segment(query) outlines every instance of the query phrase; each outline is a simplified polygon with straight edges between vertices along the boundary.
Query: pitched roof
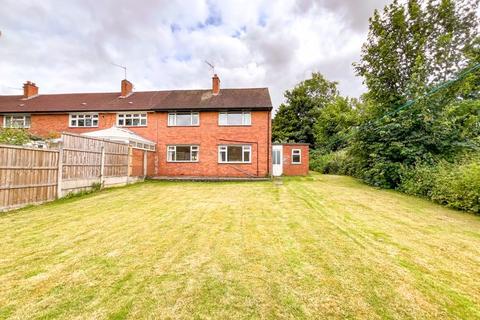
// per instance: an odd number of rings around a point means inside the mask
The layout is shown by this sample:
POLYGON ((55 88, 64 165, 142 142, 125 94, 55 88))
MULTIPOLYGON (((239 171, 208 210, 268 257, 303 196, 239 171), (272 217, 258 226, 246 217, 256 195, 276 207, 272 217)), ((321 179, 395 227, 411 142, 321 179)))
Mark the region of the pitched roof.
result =
POLYGON ((221 109, 234 109, 243 108, 255 110, 272 110, 272 105, 268 88, 246 88, 242 89, 222 89, 218 95, 213 95, 211 90, 180 90, 135 92, 125 98, 120 98, 118 93, 87 93, 51 94, 39 95, 28 100, 19 95, 6 95, 0 96, 0 113, 10 113, 24 112, 28 113, 53 112, 111 111, 136 110, 154 111, 188 109, 200 109, 204 110, 221 109))

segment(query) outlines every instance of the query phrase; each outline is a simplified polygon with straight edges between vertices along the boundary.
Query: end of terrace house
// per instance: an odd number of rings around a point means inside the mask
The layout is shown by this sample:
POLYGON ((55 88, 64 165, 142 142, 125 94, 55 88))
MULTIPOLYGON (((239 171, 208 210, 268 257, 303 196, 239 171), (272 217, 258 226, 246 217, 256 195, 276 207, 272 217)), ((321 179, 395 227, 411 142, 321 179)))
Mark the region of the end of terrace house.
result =
POLYGON ((220 78, 215 74, 212 78, 212 87, 208 89, 184 90, 135 91, 132 83, 125 79, 121 81, 120 92, 49 94, 41 94, 39 88, 35 83, 28 81, 23 85, 23 95, 8 95, 0 96, 0 123, 5 127, 26 128, 33 134, 45 137, 64 132, 79 134, 85 134, 112 128, 121 128, 154 143, 155 147, 149 153, 149 162, 154 167, 149 170, 153 176, 176 177, 180 176, 197 177, 266 177, 271 175, 294 174, 308 174, 308 146, 304 144, 289 145, 283 148, 272 146, 271 132, 272 104, 268 88, 221 88, 220 78))

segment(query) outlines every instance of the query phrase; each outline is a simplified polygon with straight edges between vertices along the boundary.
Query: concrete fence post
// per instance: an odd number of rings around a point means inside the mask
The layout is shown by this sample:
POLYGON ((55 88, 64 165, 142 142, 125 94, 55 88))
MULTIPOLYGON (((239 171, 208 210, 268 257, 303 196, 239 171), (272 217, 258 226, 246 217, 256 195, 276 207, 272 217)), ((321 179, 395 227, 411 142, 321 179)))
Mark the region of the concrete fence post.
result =
POLYGON ((147 152, 148 151, 144 150, 143 157, 143 177, 145 178, 147 175, 147 152))
POLYGON ((100 180, 101 188, 105 187, 104 186, 105 176, 105 147, 106 146, 102 145, 101 150, 101 155, 100 172, 100 180))
POLYGON ((58 159, 57 178, 57 197, 58 199, 62 197, 63 195, 62 188, 63 190, 63 185, 62 181, 63 177, 63 153, 64 155, 63 148, 63 142, 60 142, 58 152, 58 159))

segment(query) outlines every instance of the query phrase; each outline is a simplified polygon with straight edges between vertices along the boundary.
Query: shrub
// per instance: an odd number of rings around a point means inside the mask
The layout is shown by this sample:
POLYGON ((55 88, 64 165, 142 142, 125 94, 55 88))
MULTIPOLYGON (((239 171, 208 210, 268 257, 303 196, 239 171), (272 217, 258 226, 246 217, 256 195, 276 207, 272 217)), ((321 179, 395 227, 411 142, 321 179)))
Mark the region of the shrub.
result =
POLYGON ((340 151, 323 154, 317 150, 313 150, 310 155, 310 170, 326 174, 339 174, 343 175, 347 173, 348 164, 347 161, 346 152, 342 150, 340 151))
POLYGON ((453 164, 443 164, 439 166, 439 170, 436 176, 436 183, 432 190, 431 199, 435 201, 453 208, 480 213, 480 157, 474 157, 465 159, 459 163, 453 164))
POLYGON ((476 213, 480 213, 480 154, 464 156, 454 162, 441 161, 435 165, 425 165, 419 164, 412 168, 403 168, 399 190, 410 194, 422 196, 449 207, 476 213))
POLYGON ((32 136, 28 133, 28 131, 24 129, 12 128, 4 128, 0 129, 0 143, 5 144, 18 145, 22 145, 32 140, 32 136))

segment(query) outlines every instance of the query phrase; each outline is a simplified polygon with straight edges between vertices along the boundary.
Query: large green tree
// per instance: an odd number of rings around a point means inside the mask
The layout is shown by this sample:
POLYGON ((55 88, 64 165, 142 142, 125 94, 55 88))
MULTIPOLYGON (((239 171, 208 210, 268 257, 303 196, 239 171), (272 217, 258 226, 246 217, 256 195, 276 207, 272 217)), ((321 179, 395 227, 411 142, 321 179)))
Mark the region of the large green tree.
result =
POLYGON ((348 145, 353 129, 358 125, 359 117, 359 113, 361 110, 361 104, 356 100, 338 96, 321 110, 314 126, 315 142, 315 148, 322 153, 327 153, 337 151, 344 148, 348 145))
POLYGON ((314 128, 321 110, 329 103, 338 97, 337 83, 329 81, 323 77, 320 73, 313 73, 311 78, 301 82, 291 90, 286 91, 285 96, 286 102, 280 106, 273 120, 272 131, 273 141, 282 142, 292 141, 309 143, 312 147, 315 143, 315 135, 314 128))
POLYGON ((478 23, 476 13, 479 0, 430 0, 426 1, 410 0, 405 5, 395 1, 386 7, 381 15, 377 10, 370 20, 368 40, 363 46, 361 61, 355 65, 357 74, 363 77, 369 91, 365 96, 368 103, 365 120, 359 128, 355 137, 351 153, 359 167, 358 172, 366 181, 379 186, 395 188, 401 179, 399 173, 402 167, 412 165, 418 162, 434 162, 440 157, 449 157, 458 152, 458 147, 465 145, 465 135, 459 134, 458 121, 447 117, 446 108, 457 101, 471 96, 479 79, 474 75, 441 90, 427 99, 421 99, 402 111, 393 112, 410 100, 416 99, 445 81, 457 77, 459 71, 473 63, 476 58, 475 49, 478 23))

